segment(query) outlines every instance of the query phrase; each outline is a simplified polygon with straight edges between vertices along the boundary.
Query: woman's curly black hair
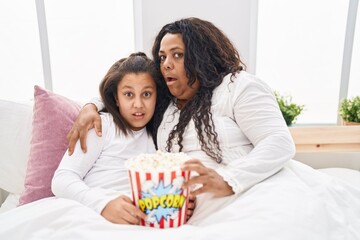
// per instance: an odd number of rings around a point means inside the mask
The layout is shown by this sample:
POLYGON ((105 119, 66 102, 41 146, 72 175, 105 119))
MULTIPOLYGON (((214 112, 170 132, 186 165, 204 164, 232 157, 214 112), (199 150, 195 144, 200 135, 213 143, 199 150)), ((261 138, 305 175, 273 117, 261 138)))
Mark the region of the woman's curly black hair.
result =
MULTIPOLYGON (((185 129, 191 119, 193 119, 202 150, 209 156, 219 163, 222 161, 221 151, 217 137, 211 111, 211 102, 214 89, 222 83, 224 77, 231 73, 232 78, 238 73, 245 68, 245 65, 240 59, 239 53, 226 35, 212 23, 201 19, 192 17, 179 20, 164 26, 160 31, 156 38, 152 49, 153 59, 160 71, 160 66, 159 51, 162 38, 167 34, 181 34, 185 46, 184 61, 185 69, 188 79, 188 85, 191 86, 198 79, 200 83, 200 87, 195 95, 181 110, 178 124, 172 130, 167 141, 167 150, 170 151, 172 147, 172 140, 177 137, 181 152, 183 147, 182 142, 185 129)), ((173 96, 169 95, 171 97, 166 99, 164 105, 168 105, 173 96)), ((156 110, 163 114, 167 107, 156 110)), ((155 127, 161 124, 155 120, 155 127)), ((166 94, 170 94, 168 90, 166 94)))

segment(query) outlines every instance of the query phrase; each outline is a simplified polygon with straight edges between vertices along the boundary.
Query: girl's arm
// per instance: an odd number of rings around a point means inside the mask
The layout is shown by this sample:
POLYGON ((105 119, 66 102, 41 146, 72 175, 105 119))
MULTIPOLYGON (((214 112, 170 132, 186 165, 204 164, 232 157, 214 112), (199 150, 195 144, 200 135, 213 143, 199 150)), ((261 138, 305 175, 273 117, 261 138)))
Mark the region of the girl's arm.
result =
POLYGON ((79 141, 76 144, 73 155, 70 156, 65 153, 61 162, 53 177, 52 184, 52 191, 56 196, 71 199, 79 202, 94 210, 103 216, 104 218, 113 223, 122 224, 139 224, 141 219, 145 219, 147 215, 134 205, 129 197, 113 190, 94 187, 89 187, 84 181, 84 179, 95 163, 98 159, 104 147, 103 139, 106 138, 97 136, 94 129, 89 131, 87 142, 90 150, 86 153, 81 150, 79 141))
POLYGON ((102 138, 97 136, 94 129, 89 131, 87 142, 90 148, 89 152, 85 153, 81 150, 79 141, 76 144, 73 155, 69 156, 66 152, 61 162, 53 177, 52 184, 52 190, 55 196, 75 200, 93 209, 100 214, 105 205, 115 196, 103 189, 95 188, 90 188, 84 181, 85 176, 92 167, 100 155, 103 145, 102 138))

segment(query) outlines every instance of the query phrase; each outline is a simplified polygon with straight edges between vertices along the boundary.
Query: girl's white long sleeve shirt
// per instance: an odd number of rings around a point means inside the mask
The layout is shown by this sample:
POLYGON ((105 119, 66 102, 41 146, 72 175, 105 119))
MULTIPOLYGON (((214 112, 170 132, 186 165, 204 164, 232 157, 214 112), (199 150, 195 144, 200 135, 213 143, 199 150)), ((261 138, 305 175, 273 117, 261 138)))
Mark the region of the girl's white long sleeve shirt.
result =
POLYGON ((141 153, 151 153, 155 152, 155 147, 152 139, 147 133, 145 128, 139 131, 134 131, 126 136, 121 131, 116 131, 116 127, 112 117, 109 113, 101 113, 102 127, 102 137, 97 136, 94 129, 89 131, 87 139, 87 153, 83 152, 80 147, 80 143, 78 140, 74 152, 70 157, 66 151, 63 157, 58 168, 55 173, 52 182, 52 190, 55 196, 75 200, 87 206, 100 213, 109 201, 121 195, 131 196, 131 192, 129 180, 129 175, 125 165, 125 161, 141 153))

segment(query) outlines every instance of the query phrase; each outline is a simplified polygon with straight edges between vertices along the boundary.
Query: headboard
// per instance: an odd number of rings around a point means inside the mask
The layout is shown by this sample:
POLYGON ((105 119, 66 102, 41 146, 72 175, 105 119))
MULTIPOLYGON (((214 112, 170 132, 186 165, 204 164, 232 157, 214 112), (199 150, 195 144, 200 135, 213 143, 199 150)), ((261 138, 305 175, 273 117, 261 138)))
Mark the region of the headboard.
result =
POLYGON ((289 128, 296 146, 296 154, 295 159, 305 163, 315 168, 334 167, 342 167, 360 170, 360 126, 354 126, 295 126, 289 128))
POLYGON ((356 152, 360 151, 360 125, 358 126, 340 126, 302 127, 291 127, 289 128, 295 143, 297 152, 356 152))

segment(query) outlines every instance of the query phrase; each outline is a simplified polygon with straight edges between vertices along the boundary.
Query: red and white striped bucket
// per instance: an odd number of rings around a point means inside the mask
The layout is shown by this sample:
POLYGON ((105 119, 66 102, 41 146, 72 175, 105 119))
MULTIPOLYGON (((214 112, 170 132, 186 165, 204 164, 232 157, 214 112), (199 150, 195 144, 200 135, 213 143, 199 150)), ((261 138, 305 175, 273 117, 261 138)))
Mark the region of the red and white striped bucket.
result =
POLYGON ((138 171, 129 168, 130 185, 131 184, 133 200, 135 205, 139 207, 142 211, 146 213, 148 217, 146 221, 142 220, 141 225, 157 228, 171 228, 178 227, 186 223, 186 212, 188 204, 188 189, 183 189, 181 188, 183 181, 187 181, 190 176, 190 172, 185 172, 180 169, 175 171, 152 172, 138 171))

